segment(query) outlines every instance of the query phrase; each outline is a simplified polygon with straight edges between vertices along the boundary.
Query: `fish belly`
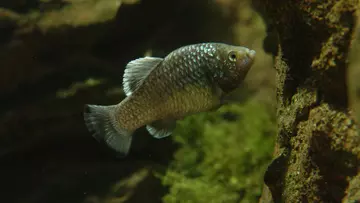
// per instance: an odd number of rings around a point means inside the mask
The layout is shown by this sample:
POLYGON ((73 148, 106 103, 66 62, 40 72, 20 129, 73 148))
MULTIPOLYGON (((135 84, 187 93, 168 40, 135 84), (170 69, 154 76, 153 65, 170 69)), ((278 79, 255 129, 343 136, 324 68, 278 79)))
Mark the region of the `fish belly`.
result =
POLYGON ((162 115, 163 115, 161 119, 168 119, 168 118, 176 120, 181 119, 189 115, 198 113, 208 111, 220 105, 220 99, 214 92, 212 88, 206 87, 201 87, 189 85, 180 90, 172 93, 172 95, 165 101, 163 105, 158 107, 159 111, 163 112, 162 115))

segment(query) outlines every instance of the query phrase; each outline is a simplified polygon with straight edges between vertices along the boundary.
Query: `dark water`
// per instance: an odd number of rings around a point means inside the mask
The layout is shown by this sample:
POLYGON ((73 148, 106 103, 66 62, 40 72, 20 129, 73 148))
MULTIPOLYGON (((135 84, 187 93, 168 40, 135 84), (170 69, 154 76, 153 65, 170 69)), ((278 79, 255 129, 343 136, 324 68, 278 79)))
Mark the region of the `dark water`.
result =
MULTIPOLYGON (((96 21, 78 26, 63 25, 51 27, 44 26, 28 16, 29 12, 33 11, 43 19, 49 11, 58 12, 62 9, 77 7, 85 19, 97 15, 95 7, 59 1, 42 2, 34 1, 0 1, 0 68, 0 185, 0 202, 52 203, 109 202, 107 198, 112 199, 130 194, 125 202, 160 202, 169 191, 151 172, 156 171, 165 172, 173 160, 178 146, 171 137, 158 140, 152 138, 143 128, 137 131, 129 156, 124 159, 117 159, 111 151, 94 140, 86 129, 82 117, 83 107, 85 103, 104 104, 118 103, 125 96, 121 93, 110 94, 121 87, 123 69, 128 61, 142 56, 150 48, 153 55, 161 57, 178 47, 194 43, 214 41, 229 43, 235 43, 236 35, 232 29, 235 25, 237 12, 228 1, 209 1, 205 0, 195 1, 144 0, 136 4, 122 4, 113 18, 103 22, 96 21), (148 172, 135 187, 130 180, 116 190, 112 188, 116 183, 130 177, 141 169, 148 172), (96 86, 86 85, 71 86, 90 78, 100 79, 106 81, 96 86), (64 98, 58 95, 59 90, 76 91, 64 98), (89 7, 95 10, 93 15, 87 16, 89 7)), ((242 117, 227 113, 234 120, 242 117)), ((60 19, 53 18, 54 24, 60 19)))

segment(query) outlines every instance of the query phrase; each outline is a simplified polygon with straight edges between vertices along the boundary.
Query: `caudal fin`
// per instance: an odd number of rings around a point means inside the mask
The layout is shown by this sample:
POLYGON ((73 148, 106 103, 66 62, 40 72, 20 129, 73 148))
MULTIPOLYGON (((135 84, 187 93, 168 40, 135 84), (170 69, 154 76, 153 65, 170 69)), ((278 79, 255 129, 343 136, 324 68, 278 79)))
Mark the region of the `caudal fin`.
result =
POLYGON ((93 135, 94 138, 100 142, 104 142, 111 148, 117 152, 121 157, 125 157, 128 153, 131 145, 132 139, 132 133, 127 131, 119 126, 115 120, 114 114, 116 105, 107 106, 93 105, 85 105, 84 117, 85 123, 88 129, 93 135))

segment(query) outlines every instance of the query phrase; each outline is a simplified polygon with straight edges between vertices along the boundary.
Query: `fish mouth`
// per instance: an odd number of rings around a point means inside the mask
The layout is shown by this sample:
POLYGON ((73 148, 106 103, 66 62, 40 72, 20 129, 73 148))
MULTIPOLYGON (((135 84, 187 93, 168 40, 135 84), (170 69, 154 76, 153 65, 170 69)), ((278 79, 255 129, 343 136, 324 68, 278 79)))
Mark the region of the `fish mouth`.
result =
POLYGON ((246 48, 243 52, 244 53, 244 57, 243 58, 239 64, 241 66, 245 68, 243 69, 249 69, 252 65, 254 62, 256 54, 256 51, 251 49, 246 48))
POLYGON ((256 55, 256 51, 255 50, 247 49, 246 52, 246 56, 252 60, 254 60, 256 55))

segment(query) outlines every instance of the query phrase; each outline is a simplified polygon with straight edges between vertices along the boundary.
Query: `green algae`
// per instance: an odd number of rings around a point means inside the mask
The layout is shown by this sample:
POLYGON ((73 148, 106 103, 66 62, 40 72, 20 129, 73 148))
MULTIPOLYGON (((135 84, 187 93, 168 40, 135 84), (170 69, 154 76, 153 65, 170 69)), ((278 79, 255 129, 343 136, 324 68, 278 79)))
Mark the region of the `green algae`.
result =
POLYGON ((241 105, 237 104, 224 106, 219 111, 192 116, 180 122, 173 136, 175 141, 180 144, 179 150, 175 153, 173 162, 162 178, 164 184, 170 186, 170 191, 163 199, 166 203, 177 202, 239 202, 256 202, 262 191, 262 180, 267 164, 270 162, 271 158, 276 130, 274 115, 266 106, 258 102, 250 101, 241 105), (224 120, 224 116, 228 114, 232 115, 230 120, 224 120))
POLYGON ((357 18, 355 32, 353 33, 351 46, 351 50, 349 56, 349 68, 347 76, 348 80, 348 84, 349 90, 348 88, 349 99, 350 99, 349 103, 353 111, 358 122, 359 124, 360 118, 360 79, 359 81, 360 75, 360 59, 359 55, 360 51, 360 31, 359 33, 360 25, 360 12, 358 9, 357 14, 357 18))
POLYGON ((67 98, 73 96, 80 90, 85 89, 91 87, 97 86, 104 83, 107 80, 103 79, 99 79, 89 78, 88 79, 84 81, 78 82, 73 83, 69 88, 65 89, 60 89, 56 92, 56 96, 59 98, 67 98))

